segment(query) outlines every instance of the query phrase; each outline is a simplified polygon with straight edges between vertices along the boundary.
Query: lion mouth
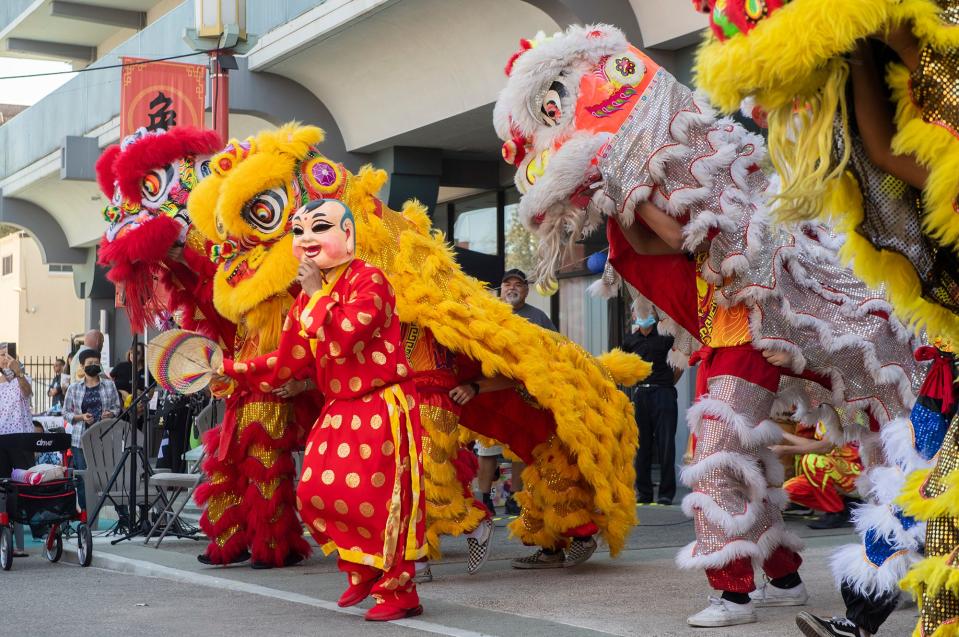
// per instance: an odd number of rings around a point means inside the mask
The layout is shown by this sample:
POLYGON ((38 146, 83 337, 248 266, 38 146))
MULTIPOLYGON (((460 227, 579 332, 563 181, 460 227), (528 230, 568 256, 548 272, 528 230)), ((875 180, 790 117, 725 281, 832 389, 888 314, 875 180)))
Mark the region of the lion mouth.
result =
POLYGON ((257 269, 250 267, 248 260, 249 259, 243 258, 233 269, 226 278, 226 282, 232 287, 235 287, 244 281, 249 279, 256 274, 257 269))

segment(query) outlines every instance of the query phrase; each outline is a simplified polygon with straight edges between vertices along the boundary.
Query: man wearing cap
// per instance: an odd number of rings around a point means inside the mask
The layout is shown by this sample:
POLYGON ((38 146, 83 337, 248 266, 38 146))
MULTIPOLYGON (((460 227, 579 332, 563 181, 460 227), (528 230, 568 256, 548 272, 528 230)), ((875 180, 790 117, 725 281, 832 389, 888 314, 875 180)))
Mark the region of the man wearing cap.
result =
POLYGON ((525 272, 516 268, 506 271, 501 282, 500 297, 512 306, 514 313, 541 327, 554 331, 558 331, 548 316, 541 310, 525 302, 530 290, 525 272))
MULTIPOLYGON (((558 331, 550 319, 542 310, 526 303, 529 287, 526 275, 522 270, 514 268, 506 271, 502 279, 500 290, 500 298, 512 306, 514 313, 539 326, 552 331, 558 331)), ((491 492, 497 468, 497 459, 503 452, 501 445, 486 446, 477 440, 477 454, 479 458, 478 483, 484 504, 495 513, 491 492)), ((524 464, 514 461, 511 468, 512 482, 512 493, 522 490, 521 474, 524 464)), ((511 495, 504 504, 506 515, 519 515, 520 508, 511 495)))

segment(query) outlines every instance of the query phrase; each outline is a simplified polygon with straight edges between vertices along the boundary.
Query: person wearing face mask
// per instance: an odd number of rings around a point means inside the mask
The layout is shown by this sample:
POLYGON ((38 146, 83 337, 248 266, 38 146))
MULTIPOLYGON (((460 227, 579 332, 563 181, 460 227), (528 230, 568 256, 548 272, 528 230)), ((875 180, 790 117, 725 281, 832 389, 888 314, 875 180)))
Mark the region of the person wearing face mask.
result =
POLYGON ((627 336, 622 347, 625 351, 637 354, 653 365, 653 371, 644 382, 635 386, 634 401, 636 421, 639 429, 639 448, 635 457, 637 502, 646 504, 653 503, 653 483, 651 479, 651 470, 654 448, 660 461, 660 478, 657 502, 664 505, 672 504, 676 489, 675 452, 675 439, 678 411, 675 384, 682 374, 682 370, 672 369, 667 362, 668 355, 673 346, 673 337, 659 334, 656 328, 657 319, 654 314, 633 313, 632 333, 627 336))
MULTIPOLYGON (((73 467, 81 470, 86 469, 86 463, 81 447, 81 438, 85 428, 101 420, 115 417, 121 410, 119 395, 114 382, 101 376, 102 369, 99 351, 91 349, 85 349, 78 354, 77 361, 84 374, 83 379, 72 383, 68 388, 64 402, 63 415, 65 422, 71 426, 73 467)), ((86 508, 84 485, 81 481, 78 485, 78 499, 82 507, 86 508)))

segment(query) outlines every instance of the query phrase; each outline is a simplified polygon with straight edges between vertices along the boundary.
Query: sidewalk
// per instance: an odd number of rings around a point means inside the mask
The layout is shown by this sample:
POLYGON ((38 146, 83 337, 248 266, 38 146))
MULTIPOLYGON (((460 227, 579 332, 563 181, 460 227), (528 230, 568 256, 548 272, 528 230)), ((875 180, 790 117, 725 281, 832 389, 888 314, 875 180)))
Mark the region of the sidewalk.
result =
MULTIPOLYGON (((472 637, 480 635, 515 635, 552 637, 606 635, 678 636, 695 635, 749 637, 763 635, 800 635, 793 622, 797 608, 760 609, 758 624, 721 629, 693 629, 686 626, 685 617, 704 606, 709 592, 703 574, 678 571, 672 561, 676 548, 692 539, 692 526, 677 506, 639 507, 640 525, 634 530, 627 549, 614 560, 601 548, 588 563, 574 569, 520 571, 509 568, 509 559, 527 554, 529 550, 507 537, 504 518, 499 520, 490 559, 475 577, 465 573, 466 549, 464 539, 447 539, 444 560, 432 566, 435 580, 418 588, 426 611, 421 617, 399 623, 415 633, 472 637)), ((370 602, 353 609, 340 609, 334 604, 345 585, 333 559, 316 554, 300 567, 255 572, 246 565, 223 568, 204 567, 195 560, 205 545, 189 540, 166 540, 160 548, 144 547, 141 539, 110 546, 108 537, 96 539, 93 566, 121 572, 254 595, 298 604, 318 617, 360 615, 370 602)), ((842 611, 841 600, 826 565, 832 548, 856 539, 851 529, 822 532, 808 531, 803 520, 792 520, 787 523, 808 541, 801 573, 812 596, 807 611, 831 615, 842 611)), ((894 636, 910 634, 917 616, 914 607, 894 612, 881 634, 894 636)), ((316 634, 315 628, 304 627, 304 634, 316 634)))

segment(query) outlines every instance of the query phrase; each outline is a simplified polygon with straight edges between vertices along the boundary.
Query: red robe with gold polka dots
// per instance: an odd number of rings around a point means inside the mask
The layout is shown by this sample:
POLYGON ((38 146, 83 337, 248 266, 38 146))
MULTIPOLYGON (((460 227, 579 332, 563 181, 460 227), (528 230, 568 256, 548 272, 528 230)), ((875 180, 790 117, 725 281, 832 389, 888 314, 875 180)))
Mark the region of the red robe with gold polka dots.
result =
POLYGON ((304 521, 326 554, 336 551, 340 559, 390 572, 398 562, 423 558, 425 497, 422 490, 421 429, 417 397, 401 342, 401 323, 394 312, 395 294, 381 271, 357 258, 340 270, 324 288, 311 297, 301 292, 290 310, 277 351, 246 362, 225 361, 224 373, 241 382, 267 393, 304 368, 314 367, 317 388, 326 396, 326 403, 308 438, 301 477, 297 492, 297 505, 304 521))

